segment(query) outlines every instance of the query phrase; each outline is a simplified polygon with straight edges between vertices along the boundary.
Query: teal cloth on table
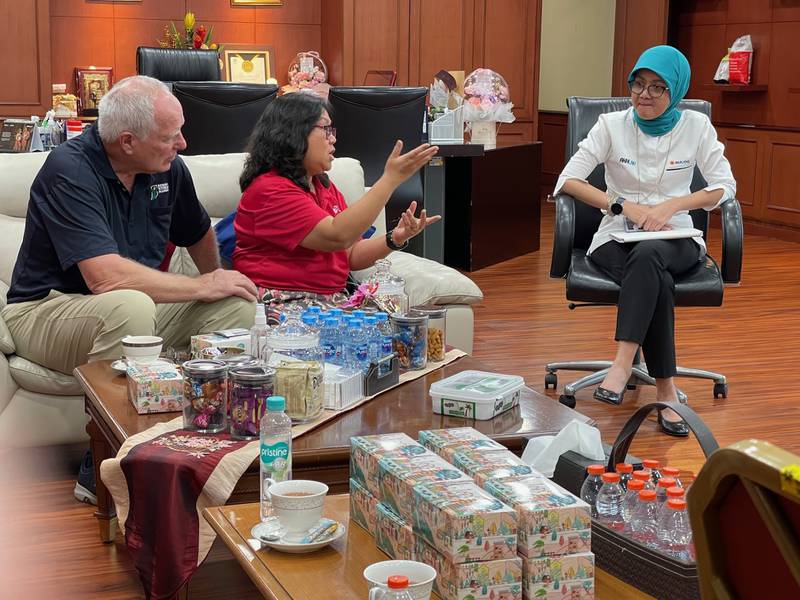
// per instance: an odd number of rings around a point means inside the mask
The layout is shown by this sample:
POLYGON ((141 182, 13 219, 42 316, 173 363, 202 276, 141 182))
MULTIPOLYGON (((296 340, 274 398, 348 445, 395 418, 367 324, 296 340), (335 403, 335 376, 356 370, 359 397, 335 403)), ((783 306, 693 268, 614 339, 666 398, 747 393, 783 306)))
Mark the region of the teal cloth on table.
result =
POLYGON ((656 137, 664 135, 672 130, 679 121, 681 112, 676 108, 688 91, 691 74, 691 70, 688 60, 679 50, 671 46, 659 45, 648 49, 642 53, 629 75, 628 80, 629 84, 633 82, 636 72, 641 69, 648 69, 656 73, 669 87, 670 102, 666 110, 659 116, 653 119, 643 119, 634 110, 634 118, 637 124, 645 134, 656 137))

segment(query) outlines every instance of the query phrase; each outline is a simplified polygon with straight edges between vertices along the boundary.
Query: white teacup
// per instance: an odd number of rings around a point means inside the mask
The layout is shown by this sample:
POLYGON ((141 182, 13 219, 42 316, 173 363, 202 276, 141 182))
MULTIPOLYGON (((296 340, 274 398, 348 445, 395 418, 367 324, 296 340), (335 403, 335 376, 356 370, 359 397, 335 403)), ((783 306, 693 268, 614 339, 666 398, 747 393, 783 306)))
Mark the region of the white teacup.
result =
POLYGON ((125 336, 121 341, 124 357, 129 361, 136 363, 151 363, 159 358, 163 344, 163 338, 156 336, 143 335, 141 336, 125 336))
POLYGON ((287 533, 304 533, 320 521, 325 497, 328 491, 328 486, 319 482, 308 480, 289 480, 272 484, 268 489, 274 514, 287 533))
POLYGON ((390 576, 397 575, 402 575, 407 577, 409 581, 408 591, 415 600, 429 600, 432 592, 433 582, 436 576, 436 570, 432 567, 421 562, 405 560, 389 560, 371 564, 364 570, 363 575, 370 585, 370 600, 380 600, 382 593, 388 589, 387 581, 390 576))

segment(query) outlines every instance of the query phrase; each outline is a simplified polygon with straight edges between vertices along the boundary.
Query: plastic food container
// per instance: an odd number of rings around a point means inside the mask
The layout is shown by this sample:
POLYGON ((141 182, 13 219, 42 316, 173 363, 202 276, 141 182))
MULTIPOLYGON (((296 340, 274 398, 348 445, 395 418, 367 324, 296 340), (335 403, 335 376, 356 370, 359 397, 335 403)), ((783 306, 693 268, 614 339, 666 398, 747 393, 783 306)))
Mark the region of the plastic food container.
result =
POLYGON ((420 370, 425 368, 427 364, 428 326, 428 315, 420 315, 416 316, 393 314, 391 318, 394 330, 393 346, 398 358, 401 370, 420 370))
POLYGON ((437 414, 482 420, 488 420, 518 405, 524 383, 523 378, 518 376, 471 370, 466 370, 431 385, 429 392, 432 399, 433 412, 437 414))
POLYGON ((427 360, 431 362, 439 362, 444 361, 446 352, 445 346, 446 332, 446 318, 447 308, 438 306, 422 306, 411 307, 410 315, 424 315, 428 316, 428 331, 427 360))
POLYGON ((232 437, 239 439, 255 439, 259 437, 260 431, 260 421, 266 409, 266 399, 274 394, 274 386, 275 370, 258 364, 252 364, 230 368, 228 372, 229 382, 230 432, 232 437))
POLYGON ((221 361, 208 359, 195 359, 183 363, 184 387, 183 414, 184 428, 202 433, 217 433, 223 431, 227 428, 227 366, 221 361))

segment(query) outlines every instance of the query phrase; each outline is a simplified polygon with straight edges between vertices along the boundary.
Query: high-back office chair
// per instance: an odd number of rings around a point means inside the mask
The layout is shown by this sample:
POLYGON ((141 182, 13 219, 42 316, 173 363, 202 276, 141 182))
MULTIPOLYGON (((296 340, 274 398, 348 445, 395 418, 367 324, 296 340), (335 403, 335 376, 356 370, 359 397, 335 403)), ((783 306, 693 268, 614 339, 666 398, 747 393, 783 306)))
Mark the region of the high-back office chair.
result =
MULTIPOLYGON (((356 158, 361 162, 367 187, 373 185, 383 172, 386 160, 396 140, 402 139, 405 152, 421 144, 427 87, 332 87, 329 94, 333 122, 337 130, 336 155, 356 158)), ((414 199, 421 206, 423 199, 422 170, 408 179, 395 190, 386 207, 387 226, 390 228, 399 221, 403 212, 414 199)), ((422 235, 411 239, 409 250, 419 256, 422 252, 422 235)))
POLYGON ((221 77, 218 52, 214 50, 196 50, 168 48, 138 47, 137 52, 137 74, 150 76, 166 83, 178 81, 219 81, 221 77))
POLYGON ((244 151, 251 133, 267 105, 275 99, 278 89, 276 85, 249 84, 222 82, 177 81, 172 84, 173 93, 182 105, 185 121, 182 131, 188 147, 181 153, 186 155, 209 154, 217 154, 244 151))
MULTIPOLYGON (((586 252, 603 216, 601 211, 562 193, 556 199, 556 210, 550 276, 556 278, 566 278, 566 296, 571 310, 579 306, 616 305, 620 287, 588 259, 586 252)), ((721 306, 723 296, 723 284, 739 283, 741 275, 743 229, 741 207, 735 198, 721 204, 723 253, 721 267, 709 256, 689 271, 675 278, 675 306, 721 306)), ((631 106, 629 97, 599 98, 571 97, 567 99, 568 117, 566 156, 568 161, 601 114, 625 109, 631 106)), ((565 387, 558 401, 570 407, 575 407, 575 392, 603 381, 612 361, 571 361, 546 364, 545 388, 557 386, 557 370, 595 371, 565 387)), ((727 397, 727 383, 724 375, 704 370, 677 367, 677 375, 710 379, 714 381, 714 397, 727 397)), ((628 388, 633 388, 638 383, 655 385, 637 351, 628 388)), ((710 116, 710 103, 700 100, 683 100, 678 107, 682 110, 696 110, 710 116)), ((702 208, 690 212, 696 228, 707 234, 709 213, 702 208)), ((588 178, 589 183, 605 191, 604 167, 601 163, 588 178)), ((707 184, 696 167, 690 190, 702 189, 707 184)), ((685 402, 686 396, 679 391, 679 399, 685 402)))
POLYGON ((800 598, 800 486, 797 473, 800 456, 785 451, 767 442, 756 440, 744 440, 710 455, 688 493, 688 505, 693 534, 701 596, 705 600, 733 600, 737 598, 800 598))

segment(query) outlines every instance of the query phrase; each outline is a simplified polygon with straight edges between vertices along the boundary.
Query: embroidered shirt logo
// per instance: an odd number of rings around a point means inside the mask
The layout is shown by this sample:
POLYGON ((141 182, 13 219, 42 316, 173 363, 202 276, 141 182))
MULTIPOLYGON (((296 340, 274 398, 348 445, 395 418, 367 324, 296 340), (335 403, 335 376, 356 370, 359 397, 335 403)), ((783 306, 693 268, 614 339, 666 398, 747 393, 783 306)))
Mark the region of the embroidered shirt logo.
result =
POLYGON ((693 162, 689 159, 685 159, 683 160, 671 160, 668 162, 667 171, 671 171, 680 170, 693 167, 693 162))
POLYGON ((169 183, 161 183, 159 184, 155 184, 150 186, 150 200, 155 201, 160 194, 165 193, 169 191, 169 183))
POLYGON ((632 166, 636 166, 636 161, 632 159, 625 157, 620 157, 619 162, 619 163, 628 165, 632 166))

